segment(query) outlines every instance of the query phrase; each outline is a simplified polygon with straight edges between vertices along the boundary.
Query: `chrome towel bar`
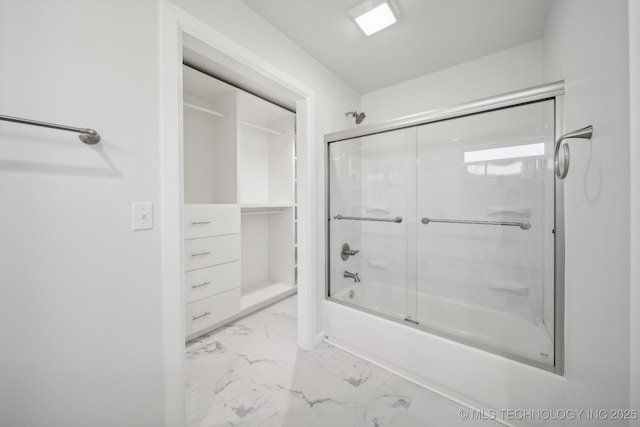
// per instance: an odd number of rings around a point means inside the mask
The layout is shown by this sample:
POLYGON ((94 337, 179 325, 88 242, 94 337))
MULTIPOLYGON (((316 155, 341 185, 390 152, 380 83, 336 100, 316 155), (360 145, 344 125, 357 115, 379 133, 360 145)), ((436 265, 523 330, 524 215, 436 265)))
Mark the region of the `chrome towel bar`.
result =
POLYGON ((21 118, 3 115, 0 115, 0 120, 16 123, 56 129, 80 133, 79 138, 84 143, 91 145, 98 143, 100 140, 100 136, 98 132, 92 129, 67 126, 21 118))
POLYGON ((521 222, 505 221, 492 221, 470 220, 443 219, 436 219, 425 217, 421 219, 422 224, 437 223, 445 223, 468 224, 490 225, 509 226, 515 226, 519 227, 523 230, 526 230, 530 229, 531 225, 528 221, 521 222))
POLYGON ((569 147, 566 142, 563 146, 562 142, 566 139, 576 138, 587 139, 591 139, 593 134, 593 126, 590 125, 586 127, 563 135, 556 142, 554 154, 554 168, 556 176, 560 179, 565 179, 569 171, 570 155, 569 147), (562 147, 562 155, 560 155, 560 150, 562 147), (562 157, 562 162, 560 161, 560 157, 562 157))
POLYGON ((339 215, 334 216, 334 219, 339 220, 346 220, 369 221, 388 222, 401 223, 402 221, 402 217, 388 218, 380 218, 362 217, 358 217, 344 216, 341 214, 337 214, 339 215))

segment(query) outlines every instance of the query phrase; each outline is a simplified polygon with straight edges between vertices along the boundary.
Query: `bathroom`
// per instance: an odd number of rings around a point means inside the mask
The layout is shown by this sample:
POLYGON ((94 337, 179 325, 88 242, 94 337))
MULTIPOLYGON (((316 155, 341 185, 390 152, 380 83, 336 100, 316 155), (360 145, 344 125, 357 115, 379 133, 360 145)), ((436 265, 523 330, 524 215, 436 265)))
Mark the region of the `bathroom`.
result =
MULTIPOLYGON (((551 0, 545 25, 538 38, 376 90, 356 89, 342 80, 259 13, 251 2, 233 0, 119 1, 115 2, 64 0, 20 2, 0 0, 0 114, 93 128, 103 136, 100 144, 86 146, 70 133, 0 122, 3 211, 1 264, 3 337, 0 425, 184 426, 184 312, 175 283, 180 283, 178 228, 179 157, 176 88, 179 46, 189 42, 212 60, 281 96, 295 100, 298 149, 298 347, 310 351, 327 337, 335 343, 410 380, 476 408, 631 409, 640 407, 638 368, 639 283, 638 214, 640 157, 637 140, 640 10, 635 0, 551 0), (564 373, 559 374, 337 304, 326 299, 325 135, 431 110, 448 107, 560 80, 565 81, 562 133, 593 125, 595 134, 590 142, 571 141, 571 169, 564 183, 565 258, 564 327, 564 373), (153 229, 131 231, 132 202, 153 204, 153 229), (367 118, 359 125, 344 114, 350 111, 364 111, 367 118)), ((637 421, 600 420, 592 425, 637 425, 637 421)), ((497 14, 500 2, 486 1, 486 15, 497 14)), ((408 46, 420 52, 421 43, 408 46)))

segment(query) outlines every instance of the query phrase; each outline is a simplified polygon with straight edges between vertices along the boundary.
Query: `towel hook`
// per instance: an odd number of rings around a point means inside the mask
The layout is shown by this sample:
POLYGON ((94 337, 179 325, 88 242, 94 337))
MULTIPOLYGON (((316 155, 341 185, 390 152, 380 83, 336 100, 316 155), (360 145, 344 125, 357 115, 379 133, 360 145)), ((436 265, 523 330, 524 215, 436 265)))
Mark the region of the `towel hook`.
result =
POLYGON ((586 139, 591 139, 593 134, 593 126, 590 125, 578 130, 564 134, 556 141, 554 156, 554 168, 556 176, 560 179, 565 179, 568 173, 570 161, 570 153, 568 143, 562 144, 565 139, 577 138, 586 139), (560 155, 560 150, 562 146, 562 155, 560 155), (562 162, 560 161, 560 157, 562 157, 562 162))

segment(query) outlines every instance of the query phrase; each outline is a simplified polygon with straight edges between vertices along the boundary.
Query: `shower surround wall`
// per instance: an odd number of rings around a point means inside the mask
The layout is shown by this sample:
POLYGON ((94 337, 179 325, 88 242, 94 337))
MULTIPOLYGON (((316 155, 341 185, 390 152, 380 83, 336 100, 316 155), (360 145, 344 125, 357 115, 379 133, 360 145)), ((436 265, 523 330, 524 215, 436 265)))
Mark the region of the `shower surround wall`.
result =
MULTIPOLYGON (((566 229, 566 275, 565 332, 566 370, 563 377, 440 339, 348 308, 327 302, 328 334, 333 341, 421 383, 480 408, 532 408, 549 409, 572 408, 629 408, 629 402, 629 180, 629 141, 627 1, 617 0, 613 2, 558 0, 552 2, 549 19, 543 39, 532 51, 525 45, 389 88, 363 95, 362 108, 373 121, 380 120, 528 86, 545 81, 566 80, 564 132, 592 124, 597 130, 591 143, 573 144, 571 170, 565 183, 566 229), (375 331, 375 339, 362 334, 363 330, 375 331)), ((612 420, 593 420, 594 425, 626 425, 612 420)), ((560 421, 548 420, 541 425, 558 425, 560 421)), ((513 420, 516 425, 529 424, 513 420)))

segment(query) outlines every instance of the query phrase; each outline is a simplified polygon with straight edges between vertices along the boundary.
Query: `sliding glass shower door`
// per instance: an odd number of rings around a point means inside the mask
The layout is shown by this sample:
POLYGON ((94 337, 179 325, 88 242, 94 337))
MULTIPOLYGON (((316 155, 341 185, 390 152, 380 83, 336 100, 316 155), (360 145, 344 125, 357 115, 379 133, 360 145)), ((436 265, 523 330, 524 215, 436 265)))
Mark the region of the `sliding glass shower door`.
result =
POLYGON ((555 125, 555 97, 542 100, 434 120, 424 124, 375 133, 355 138, 329 141, 328 280, 327 295, 331 300, 398 321, 453 340, 550 370, 555 366, 556 224, 556 184, 553 167, 555 125))
POLYGON ((407 239, 406 203, 407 197, 407 130, 400 130, 337 142, 328 148, 330 182, 329 189, 329 249, 328 254, 330 267, 329 276, 330 283, 329 296, 361 308, 402 320, 406 317, 407 287, 406 243, 407 239))
POLYGON ((553 365, 554 355, 554 184, 553 161, 554 127, 554 101, 545 101, 419 126, 417 130, 417 184, 416 189, 418 225, 417 230, 417 320, 421 325, 479 346, 546 365, 553 365))

